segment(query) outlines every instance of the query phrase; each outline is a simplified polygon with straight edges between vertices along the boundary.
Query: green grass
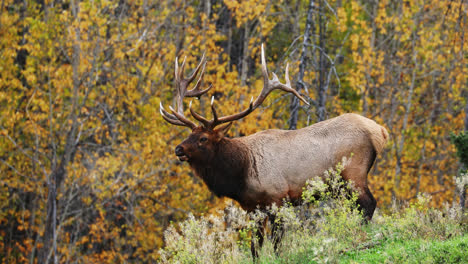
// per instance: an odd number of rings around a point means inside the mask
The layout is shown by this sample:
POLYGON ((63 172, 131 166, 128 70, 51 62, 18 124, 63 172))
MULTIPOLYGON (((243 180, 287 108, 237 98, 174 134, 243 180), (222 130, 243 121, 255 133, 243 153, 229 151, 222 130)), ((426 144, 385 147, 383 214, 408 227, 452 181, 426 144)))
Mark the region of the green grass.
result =
POLYGON ((338 260, 339 263, 468 263, 468 233, 461 236, 446 240, 425 240, 419 239, 413 240, 391 241, 363 250, 354 250, 344 253, 338 260))

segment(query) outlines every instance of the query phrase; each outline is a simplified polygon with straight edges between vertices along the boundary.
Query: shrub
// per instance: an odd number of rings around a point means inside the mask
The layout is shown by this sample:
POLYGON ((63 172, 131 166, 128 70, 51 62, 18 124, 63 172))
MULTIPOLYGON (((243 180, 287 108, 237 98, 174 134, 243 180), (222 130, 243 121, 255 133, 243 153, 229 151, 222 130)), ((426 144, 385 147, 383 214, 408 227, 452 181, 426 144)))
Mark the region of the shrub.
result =
MULTIPOLYGON (((266 210, 259 210, 248 214, 231 203, 217 216, 202 217, 197 219, 192 216, 177 226, 171 226, 165 233, 166 247, 160 251, 162 263, 249 263, 253 262, 250 252, 251 234, 255 234, 259 222, 264 221, 268 215, 276 214, 275 220, 285 226, 281 244, 276 255, 273 249, 273 236, 270 230, 259 253, 258 263, 340 263, 343 257, 357 255, 364 251, 373 252, 376 259, 382 259, 371 248, 407 245, 408 249, 403 255, 396 255, 386 260, 390 263, 405 261, 409 258, 416 258, 413 254, 418 250, 410 250, 429 244, 463 236, 468 232, 468 215, 458 206, 451 207, 447 206, 440 210, 429 207, 430 195, 420 195, 415 203, 384 216, 377 210, 372 221, 364 225, 361 213, 356 206, 357 194, 352 185, 344 181, 340 175, 347 162, 345 158, 336 168, 328 170, 323 177, 317 177, 310 180, 304 189, 303 196, 304 202, 297 207, 286 201, 282 207, 274 205, 266 210)), ((455 256, 466 239, 463 239, 453 248, 455 256)), ((439 255, 428 255, 426 259, 439 259, 446 253, 439 255)), ((450 252, 450 247, 444 244, 441 248, 450 252)), ((271 224, 267 224, 267 231, 272 229, 271 224)))
MULTIPOLYGON (((242 243, 234 225, 230 227, 226 227, 223 216, 215 216, 203 217, 196 219, 193 215, 189 215, 188 219, 178 225, 179 232, 173 225, 169 227, 164 234, 166 245, 164 249, 160 250, 161 260, 162 263, 237 263, 246 262, 247 254, 242 251, 242 243)), ((241 210, 234 210, 238 215, 233 216, 235 219, 242 220, 246 219, 246 213, 241 210)))
POLYGON ((468 133, 460 133, 459 135, 451 134, 451 140, 452 142, 455 146, 457 150, 457 155, 464 166, 465 170, 468 169, 468 133))

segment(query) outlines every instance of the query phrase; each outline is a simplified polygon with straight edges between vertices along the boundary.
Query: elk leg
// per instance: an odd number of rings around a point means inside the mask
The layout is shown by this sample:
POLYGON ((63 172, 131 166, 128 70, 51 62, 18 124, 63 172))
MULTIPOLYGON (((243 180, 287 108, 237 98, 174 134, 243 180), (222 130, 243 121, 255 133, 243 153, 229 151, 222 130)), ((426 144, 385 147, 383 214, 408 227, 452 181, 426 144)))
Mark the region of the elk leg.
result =
POLYGON ((357 200, 357 204, 359 205, 359 208, 363 214, 363 216, 366 222, 370 221, 372 218, 377 203, 375 199, 371 193, 368 187, 364 187, 361 191, 357 200))
POLYGON ((278 254, 278 248, 284 234, 284 225, 282 221, 276 221, 276 217, 277 216, 273 215, 271 217, 272 230, 271 232, 274 248, 275 253, 278 254))
POLYGON ((251 246, 251 253, 254 259, 254 260, 258 259, 258 252, 262 247, 263 246, 266 223, 267 219, 266 218, 263 220, 261 220, 256 223, 257 227, 257 229, 255 233, 252 233, 251 246), (257 248, 255 242, 256 239, 258 239, 258 247, 258 251, 257 248))
POLYGON ((346 169, 341 174, 344 180, 349 181, 353 181, 356 187, 359 191, 359 195, 357 200, 357 204, 360 210, 363 214, 364 220, 366 222, 370 221, 373 215, 377 203, 375 199, 371 193, 367 185, 367 175, 371 168, 375 160, 376 156, 376 151, 372 149, 367 155, 362 156, 356 155, 351 159, 352 163, 348 165, 346 169), (362 166, 365 165, 367 164, 366 169, 362 166))

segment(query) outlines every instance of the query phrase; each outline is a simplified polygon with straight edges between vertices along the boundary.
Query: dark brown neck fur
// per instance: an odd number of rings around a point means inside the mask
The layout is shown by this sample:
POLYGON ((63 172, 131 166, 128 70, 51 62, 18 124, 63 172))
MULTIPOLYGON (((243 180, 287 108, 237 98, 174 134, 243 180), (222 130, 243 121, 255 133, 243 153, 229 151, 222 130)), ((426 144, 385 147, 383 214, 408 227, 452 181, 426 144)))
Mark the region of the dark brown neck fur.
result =
POLYGON ((202 178, 212 192, 219 197, 225 196, 233 199, 239 202, 245 190, 246 179, 248 175, 250 166, 250 160, 248 147, 238 141, 227 138, 223 138, 218 144, 214 157, 208 164, 198 164, 192 163, 190 164, 198 176, 202 178))

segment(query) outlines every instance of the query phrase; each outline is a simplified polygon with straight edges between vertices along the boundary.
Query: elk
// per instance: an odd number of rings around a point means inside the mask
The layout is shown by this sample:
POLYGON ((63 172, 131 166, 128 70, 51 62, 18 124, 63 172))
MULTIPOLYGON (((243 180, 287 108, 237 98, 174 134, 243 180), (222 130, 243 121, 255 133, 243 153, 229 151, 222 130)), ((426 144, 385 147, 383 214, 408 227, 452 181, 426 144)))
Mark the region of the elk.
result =
MULTIPOLYGON (((259 107, 268 95, 276 89, 291 93, 307 104, 306 100, 295 90, 291 86, 288 74, 288 65, 286 66, 285 83, 281 83, 273 72, 270 80, 265 60, 263 44, 261 50, 261 66, 264 82, 263 89, 255 100, 251 100, 248 108, 238 113, 219 117, 212 97, 211 108, 213 118, 209 120, 195 111, 190 102, 189 109, 191 115, 202 124, 198 126, 184 115, 183 102, 184 97, 198 97, 208 92, 212 86, 205 89, 200 88, 204 74, 206 59, 204 55, 193 73, 184 79, 185 58, 180 68, 176 57, 175 66, 175 77, 177 110, 171 107, 168 113, 160 103, 160 111, 163 118, 173 125, 189 127, 192 131, 188 138, 175 148, 175 155, 182 161, 188 162, 195 174, 200 177, 214 194, 220 197, 225 196, 236 200, 244 210, 251 211, 260 208, 265 208, 275 203, 280 206, 287 198, 291 203, 299 200, 307 180, 320 175, 329 168, 333 167, 345 157, 353 156, 341 174, 344 180, 353 182, 359 194, 357 202, 366 220, 371 220, 376 206, 376 201, 368 188, 367 175, 379 153, 384 149, 388 136, 387 130, 372 120, 356 114, 346 114, 296 130, 281 130, 275 129, 262 131, 248 136, 233 138, 227 138, 226 134, 233 122, 246 116, 259 107), (193 89, 187 90, 188 86, 202 70, 193 89)), ((257 233, 260 247, 263 241, 263 229, 257 233)), ((256 252, 252 244, 252 254, 256 257, 256 252)), ((276 249, 278 240, 274 242, 276 249)))

